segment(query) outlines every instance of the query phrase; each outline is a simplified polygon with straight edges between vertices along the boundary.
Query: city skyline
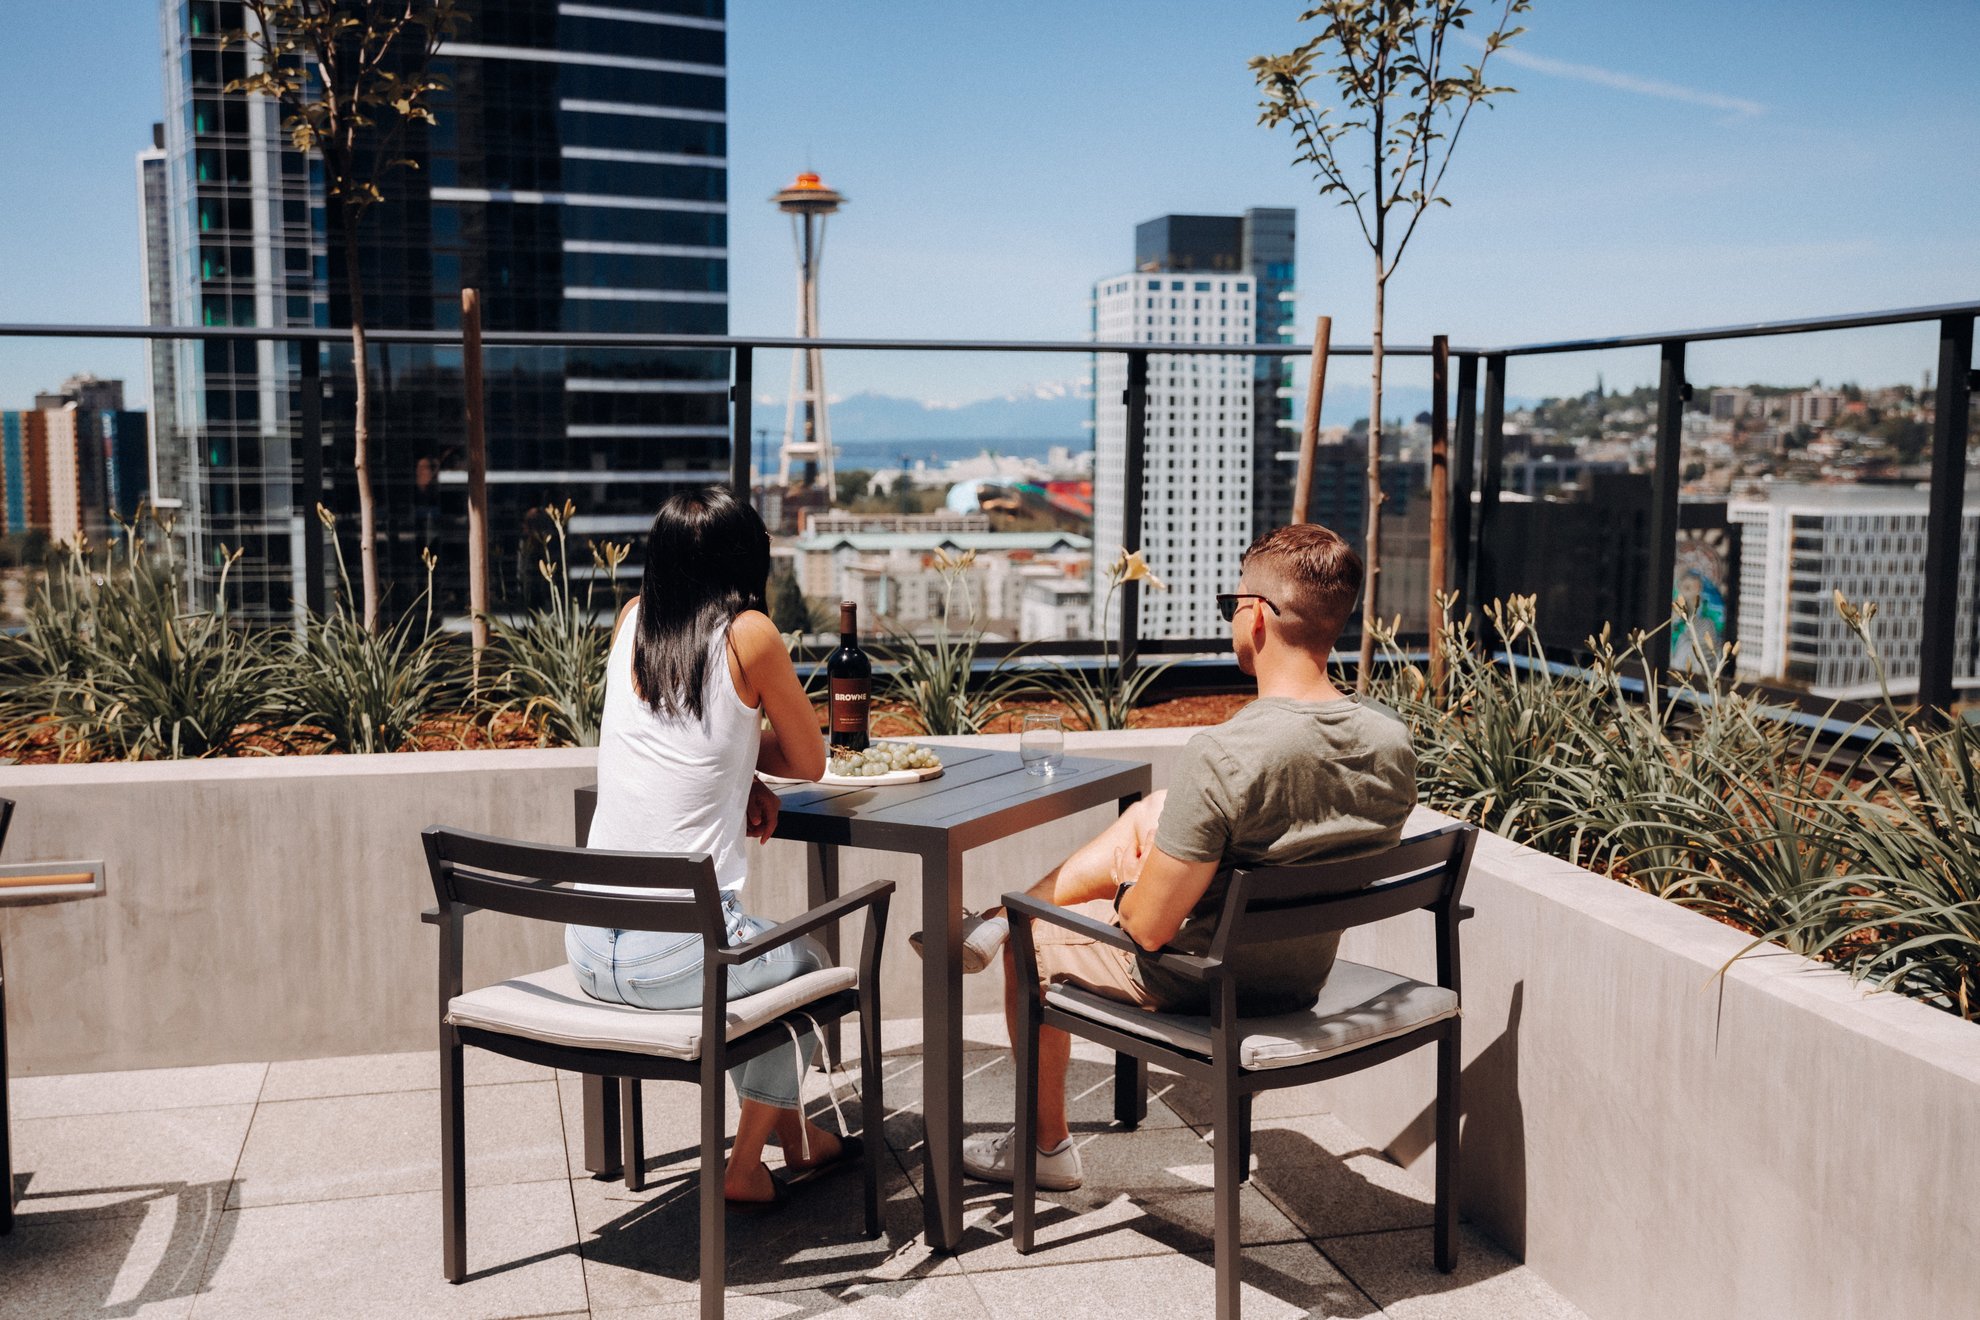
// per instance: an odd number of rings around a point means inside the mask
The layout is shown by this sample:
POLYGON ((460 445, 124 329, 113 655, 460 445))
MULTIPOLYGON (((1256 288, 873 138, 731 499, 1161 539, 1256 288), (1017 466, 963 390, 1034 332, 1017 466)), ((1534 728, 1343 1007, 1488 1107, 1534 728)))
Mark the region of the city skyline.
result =
MULTIPOLYGON (((1973 290, 1946 284, 1980 266, 1965 220, 1980 167, 1962 156, 1934 157, 1932 126, 1970 118, 1979 95, 1964 73, 1980 49, 1980 27, 1954 2, 1917 0, 1896 24, 1933 37, 1884 54, 1894 19, 1838 5, 1658 6, 1659 30, 1684 33, 1683 42, 1617 42, 1637 24, 1619 5, 1600 14, 1540 7, 1502 76, 1522 90, 1476 124, 1451 172, 1454 209, 1431 218, 1391 290, 1391 342, 1413 342, 1441 329, 1461 344, 1650 330, 1959 299, 1973 290)), ((820 294, 835 334, 1066 339, 1083 333, 1086 309, 1075 291, 1127 265, 1126 229, 1160 214, 1290 204, 1299 212, 1300 326, 1328 311, 1339 343, 1366 339, 1366 265, 1343 214, 1316 201, 1283 140, 1255 126, 1246 56, 1295 44, 1294 7, 1265 2, 1228 7, 1216 28, 1181 22, 1179 5, 1150 5, 1130 28, 1099 7, 936 15, 887 5, 829 14, 762 0, 730 16, 733 325, 739 333, 783 334, 789 318, 788 232, 765 198, 797 168, 817 167, 858 199, 835 234, 833 268, 820 294), (792 133, 787 87, 805 67, 838 75, 808 79, 803 132, 792 133), (980 274, 972 303, 923 296, 972 265, 980 274), (940 77, 926 77, 930 51, 970 51, 940 77), (1099 64, 1086 57, 1101 42, 1138 57, 1099 64), (988 179, 1000 190, 996 207, 969 191, 988 179)), ((101 17, 105 57, 91 98, 62 95, 54 12, 23 13, 0 63, 0 114, 19 128, 0 162, 0 180, 39 203, 0 220, 13 259, 0 274, 0 318, 138 323, 144 316, 133 152, 142 146, 160 102, 158 32, 149 5, 101 17)), ((1885 329, 1699 351, 1695 379, 1915 383, 1933 358, 1927 332, 1885 329)), ((843 354, 832 368, 839 388, 959 403, 1074 374, 1054 359, 945 359, 843 354)), ((138 346, 35 343, 0 352, 0 397, 13 401, 79 370, 144 382, 138 346)), ((1508 388, 1522 396, 1579 392, 1600 369, 1619 386, 1648 381, 1655 353, 1635 351, 1520 364, 1508 388)), ((1403 360, 1392 378, 1408 385, 1423 367, 1403 360)))

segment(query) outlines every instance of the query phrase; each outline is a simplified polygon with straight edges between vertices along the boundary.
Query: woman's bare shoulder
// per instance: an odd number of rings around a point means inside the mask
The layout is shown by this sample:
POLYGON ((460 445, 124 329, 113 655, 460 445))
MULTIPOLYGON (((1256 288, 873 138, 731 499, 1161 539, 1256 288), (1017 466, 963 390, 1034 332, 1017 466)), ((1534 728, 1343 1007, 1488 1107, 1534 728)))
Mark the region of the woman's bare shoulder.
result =
POLYGON ((783 638, 770 618, 760 611, 747 610, 735 616, 730 625, 729 634, 731 643, 744 664, 773 655, 781 657, 787 654, 783 638))

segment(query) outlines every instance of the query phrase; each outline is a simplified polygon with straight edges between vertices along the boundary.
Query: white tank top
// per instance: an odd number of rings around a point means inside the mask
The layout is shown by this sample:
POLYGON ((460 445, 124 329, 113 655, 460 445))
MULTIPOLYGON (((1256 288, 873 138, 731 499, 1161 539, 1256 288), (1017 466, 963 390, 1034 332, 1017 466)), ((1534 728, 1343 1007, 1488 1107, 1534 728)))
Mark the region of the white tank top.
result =
MULTIPOLYGON (((718 632, 711 644, 702 718, 665 715, 639 697, 632 669, 639 607, 634 605, 614 641, 609 655, 599 751, 597 802, 587 841, 593 848, 658 852, 706 852, 712 857, 719 884, 726 893, 740 890, 747 876, 745 806, 760 747, 759 711, 743 704, 731 675, 726 649, 727 627, 718 632)), ((621 889, 625 893, 681 894, 686 891, 621 889)))

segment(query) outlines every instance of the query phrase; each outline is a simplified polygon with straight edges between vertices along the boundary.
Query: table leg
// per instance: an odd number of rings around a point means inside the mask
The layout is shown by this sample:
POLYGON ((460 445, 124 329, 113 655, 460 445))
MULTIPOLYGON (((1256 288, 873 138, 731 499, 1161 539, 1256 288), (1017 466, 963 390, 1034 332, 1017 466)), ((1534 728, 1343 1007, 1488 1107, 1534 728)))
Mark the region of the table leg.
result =
MULTIPOLYGON (((834 844, 813 843, 807 846, 807 908, 814 908, 840 896, 838 847, 834 844)), ((823 1026, 825 1054, 832 1066, 837 1067, 842 1058, 843 1017, 823 1026)), ((840 964, 841 943, 838 922, 817 931, 816 936, 824 948, 830 965, 840 964)))
POLYGON ((924 1192, 925 1223, 928 1245, 944 1253, 956 1251, 962 1235, 962 1040, 961 935, 962 855, 959 849, 948 847, 922 854, 923 961, 924 1192))
POLYGON ((586 1170, 597 1177, 608 1179, 618 1177, 623 1170, 619 1084, 617 1079, 587 1074, 582 1079, 583 1109, 584 1162, 586 1170))
MULTIPOLYGON (((1147 1061, 1127 1054, 1116 1053, 1114 1110, 1117 1122, 1127 1129, 1135 1129, 1147 1116, 1147 1061)), ((1142 799, 1139 792, 1119 798, 1119 811, 1123 814, 1142 799)))

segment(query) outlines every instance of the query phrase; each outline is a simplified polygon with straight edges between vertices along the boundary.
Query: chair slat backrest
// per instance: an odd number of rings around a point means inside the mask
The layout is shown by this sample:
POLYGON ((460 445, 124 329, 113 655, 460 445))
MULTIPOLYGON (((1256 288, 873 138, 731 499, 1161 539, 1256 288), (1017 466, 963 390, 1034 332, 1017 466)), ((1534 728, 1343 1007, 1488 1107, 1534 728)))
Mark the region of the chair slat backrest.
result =
POLYGON ((720 944, 726 935, 719 888, 710 855, 616 852, 523 842, 432 826, 423 833, 435 895, 441 905, 464 905, 545 921, 636 930, 698 932, 720 944), (585 891, 565 887, 572 884, 682 890, 682 897, 585 891))
POLYGON ((1423 908, 1448 913, 1458 902, 1476 835, 1474 825, 1454 823, 1375 853, 1296 866, 1237 871, 1232 877, 1211 958, 1242 964, 1245 948, 1341 931, 1423 908))

